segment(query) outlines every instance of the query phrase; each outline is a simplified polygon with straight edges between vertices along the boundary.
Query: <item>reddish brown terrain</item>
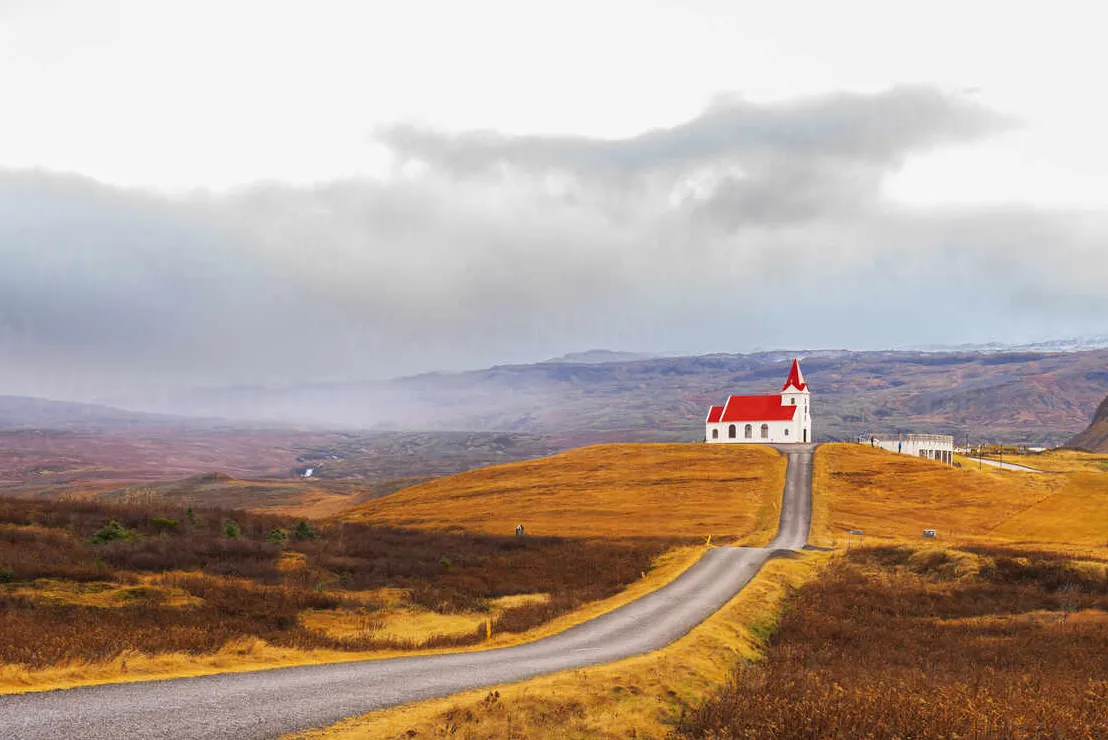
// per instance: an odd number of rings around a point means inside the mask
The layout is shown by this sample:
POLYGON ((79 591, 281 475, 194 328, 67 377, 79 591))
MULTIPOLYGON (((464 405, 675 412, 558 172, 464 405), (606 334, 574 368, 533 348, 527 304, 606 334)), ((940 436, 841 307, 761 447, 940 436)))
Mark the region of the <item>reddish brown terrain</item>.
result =
POLYGON ((1097 409, 1088 428, 1071 440, 1068 446, 1092 452, 1108 452, 1108 398, 1107 396, 1097 409))
MULTIPOLYGON (((692 441, 702 438, 704 417, 709 405, 728 395, 776 392, 787 373, 793 352, 774 352, 745 355, 720 354, 695 357, 629 358, 617 355, 600 361, 564 361, 496 367, 464 373, 435 373, 379 383, 322 384, 260 389, 231 389, 194 394, 171 411, 330 425, 376 426, 393 429, 476 430, 530 433, 552 437, 563 447, 603 441, 692 441)), ((827 351, 799 353, 813 390, 815 441, 845 440, 869 432, 935 432, 955 434, 955 439, 1060 445, 1084 428, 1097 405, 1108 393, 1108 348, 1067 352, 1024 351, 994 352, 827 351)))

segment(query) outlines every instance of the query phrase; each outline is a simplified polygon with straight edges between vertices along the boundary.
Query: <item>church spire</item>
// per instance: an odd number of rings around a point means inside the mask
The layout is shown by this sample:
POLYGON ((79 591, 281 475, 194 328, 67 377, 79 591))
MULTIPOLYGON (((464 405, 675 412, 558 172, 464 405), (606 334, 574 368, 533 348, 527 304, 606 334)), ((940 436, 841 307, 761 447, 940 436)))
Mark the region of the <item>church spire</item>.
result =
POLYGON ((803 391, 807 389, 807 385, 801 372, 798 359, 794 358, 794 360, 788 377, 782 389, 783 392, 788 390, 792 387, 799 391, 803 391))

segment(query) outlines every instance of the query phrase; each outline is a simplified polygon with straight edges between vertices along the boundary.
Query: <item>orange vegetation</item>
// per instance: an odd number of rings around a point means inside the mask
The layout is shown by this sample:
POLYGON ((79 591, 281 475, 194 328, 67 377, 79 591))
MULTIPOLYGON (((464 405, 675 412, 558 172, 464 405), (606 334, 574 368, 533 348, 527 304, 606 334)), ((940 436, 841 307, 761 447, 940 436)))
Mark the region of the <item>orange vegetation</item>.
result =
POLYGON ((815 457, 813 542, 843 544, 846 529, 862 529, 868 537, 920 539, 922 529, 937 529, 940 539, 984 537, 1075 545, 1102 546, 1108 538, 1108 476, 1075 465, 1073 473, 1039 474, 970 466, 959 468, 852 444, 830 444, 819 447, 815 457))
POLYGON ((852 550, 848 556, 836 558, 822 577, 801 588, 789 601, 763 662, 739 668, 727 689, 680 719, 675 737, 691 739, 728 738, 1104 738, 1108 734, 1108 623, 1102 618, 1108 603, 1108 575, 1103 561, 1076 563, 1063 556, 992 546, 977 546, 954 552, 884 546, 852 550), (960 575, 953 561, 974 560, 976 567, 960 575))
POLYGON ((727 537, 758 544, 769 539, 776 527, 778 503, 784 482, 785 458, 775 451, 764 447, 662 444, 604 445, 577 449, 543 459, 480 469, 419 485, 355 508, 344 517, 349 520, 427 529, 509 534, 522 522, 528 534, 570 537, 727 537))

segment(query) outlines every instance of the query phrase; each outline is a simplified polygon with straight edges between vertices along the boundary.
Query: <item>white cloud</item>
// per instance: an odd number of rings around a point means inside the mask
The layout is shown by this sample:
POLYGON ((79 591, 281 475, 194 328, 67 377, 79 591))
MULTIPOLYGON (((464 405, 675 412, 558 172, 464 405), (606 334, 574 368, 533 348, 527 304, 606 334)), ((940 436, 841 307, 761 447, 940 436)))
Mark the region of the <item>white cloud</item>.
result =
POLYGON ((8 171, 0 180, 0 352, 20 360, 0 369, 0 381, 8 390, 80 397, 201 384, 355 379, 536 359, 594 346, 647 350, 740 351, 759 346, 881 346, 1089 332, 1107 309, 1104 212, 1007 207, 907 208, 883 197, 881 184, 914 151, 982 137, 1007 125, 1006 120, 978 106, 916 86, 870 95, 822 96, 782 103, 718 105, 686 123, 625 139, 438 132, 413 126, 381 133, 399 160, 419 159, 423 167, 386 178, 350 178, 303 186, 263 183, 225 193, 170 197, 61 176, 8 171), (692 177, 703 180, 699 198, 673 201, 672 192, 692 177))

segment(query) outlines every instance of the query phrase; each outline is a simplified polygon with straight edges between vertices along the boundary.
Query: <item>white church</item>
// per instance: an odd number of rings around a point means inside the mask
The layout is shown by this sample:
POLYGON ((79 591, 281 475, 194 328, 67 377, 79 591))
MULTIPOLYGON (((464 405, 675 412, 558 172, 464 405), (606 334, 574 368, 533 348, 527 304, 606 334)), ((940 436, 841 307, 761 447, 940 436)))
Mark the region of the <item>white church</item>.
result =
POLYGON ((810 390, 801 373, 798 359, 794 359, 789 375, 780 394, 757 396, 730 396, 724 406, 712 406, 707 416, 705 438, 708 443, 805 443, 811 441, 810 390))

